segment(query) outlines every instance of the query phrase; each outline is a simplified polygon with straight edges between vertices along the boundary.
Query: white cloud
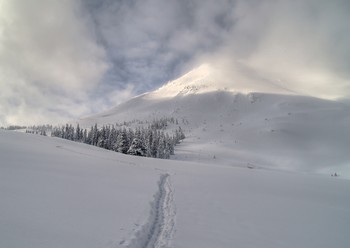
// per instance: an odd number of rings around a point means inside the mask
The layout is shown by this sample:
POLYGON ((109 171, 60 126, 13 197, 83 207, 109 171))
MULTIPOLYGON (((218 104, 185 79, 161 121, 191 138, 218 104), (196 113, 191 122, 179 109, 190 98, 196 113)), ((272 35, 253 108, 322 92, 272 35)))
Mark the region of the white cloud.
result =
POLYGON ((109 66, 106 62, 106 57, 104 49, 96 44, 94 35, 88 29, 88 19, 84 17, 78 1, 50 1, 44 0, 26 1, 15 0, 11 1, 2 1, 0 7, 0 80, 1 94, 0 103, 2 115, 0 120, 0 124, 5 125, 11 123, 34 123, 69 118, 88 111, 88 104, 87 93, 97 86, 109 66), (57 112, 58 108, 62 111, 57 112))
POLYGON ((238 1, 233 14, 237 19, 230 36, 226 41, 226 46, 221 48, 215 56, 219 60, 225 59, 229 61, 229 56, 253 68, 264 77, 279 81, 281 85, 299 93, 332 99, 350 96, 350 75, 349 71, 350 65, 350 36, 349 15, 350 5, 349 1, 338 0, 332 1, 308 0, 284 1, 268 0, 266 1, 238 1))
POLYGON ((283 0, 195 0, 191 1, 183 0, 166 1, 158 0, 113 1, 101 0, 27 0, 0 0, 0 125, 60 121, 104 110, 136 94, 153 89, 188 70, 197 62, 224 63, 226 68, 238 61, 252 68, 263 77, 272 79, 284 86, 298 92, 326 98, 350 97, 350 30, 349 21, 350 2, 346 0, 297 0, 293 1, 283 0))

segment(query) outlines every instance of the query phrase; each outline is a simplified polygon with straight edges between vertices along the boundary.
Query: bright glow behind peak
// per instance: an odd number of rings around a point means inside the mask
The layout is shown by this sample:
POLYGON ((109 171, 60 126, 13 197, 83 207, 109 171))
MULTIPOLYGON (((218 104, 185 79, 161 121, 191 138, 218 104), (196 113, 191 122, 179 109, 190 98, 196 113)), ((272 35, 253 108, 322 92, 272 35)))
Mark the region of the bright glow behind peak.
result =
POLYGON ((285 89, 277 84, 277 80, 271 80, 261 77, 253 70, 237 62, 234 66, 228 68, 216 66, 206 63, 194 69, 177 79, 169 82, 154 92, 150 93, 149 98, 169 98, 177 96, 193 94, 201 94, 216 91, 227 91, 247 94, 253 92, 276 93, 289 94, 293 93, 287 89, 285 89))

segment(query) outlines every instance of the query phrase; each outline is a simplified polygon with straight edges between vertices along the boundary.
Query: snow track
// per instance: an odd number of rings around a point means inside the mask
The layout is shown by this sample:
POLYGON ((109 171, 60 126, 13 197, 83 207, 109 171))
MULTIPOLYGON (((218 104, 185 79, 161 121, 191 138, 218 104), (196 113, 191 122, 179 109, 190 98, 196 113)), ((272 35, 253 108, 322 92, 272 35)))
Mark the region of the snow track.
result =
POLYGON ((171 242, 174 234, 175 228, 175 217, 176 213, 175 208, 173 202, 173 191, 171 186, 170 175, 168 174, 162 174, 159 181, 158 185, 159 191, 154 195, 154 199, 151 204, 151 211, 149 219, 147 223, 136 233, 136 237, 132 240, 128 246, 130 248, 166 248, 171 246, 171 242))

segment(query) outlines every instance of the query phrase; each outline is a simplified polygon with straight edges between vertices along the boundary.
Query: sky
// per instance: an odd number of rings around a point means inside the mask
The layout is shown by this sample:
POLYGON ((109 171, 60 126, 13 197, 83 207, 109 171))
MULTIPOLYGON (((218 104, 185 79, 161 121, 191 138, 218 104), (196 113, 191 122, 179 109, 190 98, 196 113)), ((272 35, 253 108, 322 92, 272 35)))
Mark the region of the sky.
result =
POLYGON ((15 124, 26 125, 63 122, 106 110, 134 96, 157 88, 203 63, 221 64, 227 68, 238 62, 246 65, 265 77, 273 78, 283 86, 299 93, 329 99, 341 99, 345 101, 350 98, 350 0, 263 0, 105 0, 0 0, 0 126, 15 124))

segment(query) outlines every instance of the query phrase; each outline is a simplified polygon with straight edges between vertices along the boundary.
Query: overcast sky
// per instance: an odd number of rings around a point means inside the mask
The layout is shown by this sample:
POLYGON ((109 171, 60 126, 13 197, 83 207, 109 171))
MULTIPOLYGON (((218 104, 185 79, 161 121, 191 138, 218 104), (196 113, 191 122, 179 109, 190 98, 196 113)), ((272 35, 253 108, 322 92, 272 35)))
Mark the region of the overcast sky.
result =
POLYGON ((0 125, 60 122, 105 110, 135 95, 152 90, 198 65, 205 62, 232 64, 237 61, 253 68, 264 76, 278 79, 283 86, 301 93, 332 99, 350 97, 350 0, 344 0, 192 0, 0 0, 0 125))

